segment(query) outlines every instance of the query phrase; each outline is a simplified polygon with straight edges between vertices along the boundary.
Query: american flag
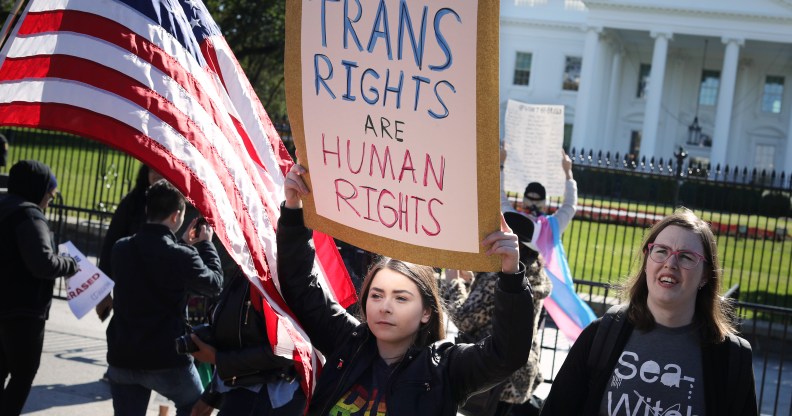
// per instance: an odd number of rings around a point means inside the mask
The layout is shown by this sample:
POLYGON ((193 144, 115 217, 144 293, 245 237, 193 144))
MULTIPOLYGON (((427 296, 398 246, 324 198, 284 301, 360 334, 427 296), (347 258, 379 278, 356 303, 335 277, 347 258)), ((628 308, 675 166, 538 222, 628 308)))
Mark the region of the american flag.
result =
MULTIPOLYGON (((304 391, 310 396, 321 358, 279 294, 275 233, 285 174, 293 163, 273 125, 213 19, 200 0, 30 0, 0 55, 0 125, 33 127, 64 131, 101 141, 128 153, 160 172, 184 193, 214 226, 217 235, 262 296, 261 308, 266 319, 269 339, 276 354, 296 360, 304 391)), ((356 294, 331 238, 316 234, 318 265, 326 286, 344 307, 353 302, 356 294)))

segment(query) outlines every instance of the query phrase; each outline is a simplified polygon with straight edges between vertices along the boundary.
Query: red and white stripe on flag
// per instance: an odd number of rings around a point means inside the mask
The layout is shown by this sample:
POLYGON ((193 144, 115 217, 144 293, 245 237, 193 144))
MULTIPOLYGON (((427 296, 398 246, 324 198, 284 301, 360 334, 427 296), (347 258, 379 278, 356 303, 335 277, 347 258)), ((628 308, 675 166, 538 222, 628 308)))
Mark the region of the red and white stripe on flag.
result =
MULTIPOLYGON (((293 164, 275 129, 227 43, 200 0, 31 0, 0 55, 0 125, 34 127, 64 131, 101 141, 128 153, 160 172, 180 190, 214 226, 220 240, 260 293, 270 341, 276 354, 295 359, 309 398, 321 358, 281 297, 278 284, 275 233, 285 174, 293 164)), ((317 270, 321 270, 323 282, 341 304, 347 306, 355 300, 355 291, 331 238, 317 234, 317 270)))

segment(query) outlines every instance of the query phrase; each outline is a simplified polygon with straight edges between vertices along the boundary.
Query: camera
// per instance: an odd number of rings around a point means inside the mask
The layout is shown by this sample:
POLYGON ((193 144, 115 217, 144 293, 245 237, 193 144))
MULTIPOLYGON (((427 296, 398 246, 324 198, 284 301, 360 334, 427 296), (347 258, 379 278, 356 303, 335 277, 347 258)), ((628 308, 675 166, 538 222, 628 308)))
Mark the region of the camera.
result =
POLYGON ((199 217, 197 220, 193 229, 197 236, 200 232, 202 224, 203 225, 208 224, 208 221, 203 217, 199 217))
POLYGON ((191 338, 191 334, 195 334, 200 339, 208 344, 212 344, 214 340, 211 327, 209 324, 201 324, 195 326, 190 329, 190 332, 175 339, 175 345, 177 353, 182 354, 189 354, 198 351, 198 347, 191 338))

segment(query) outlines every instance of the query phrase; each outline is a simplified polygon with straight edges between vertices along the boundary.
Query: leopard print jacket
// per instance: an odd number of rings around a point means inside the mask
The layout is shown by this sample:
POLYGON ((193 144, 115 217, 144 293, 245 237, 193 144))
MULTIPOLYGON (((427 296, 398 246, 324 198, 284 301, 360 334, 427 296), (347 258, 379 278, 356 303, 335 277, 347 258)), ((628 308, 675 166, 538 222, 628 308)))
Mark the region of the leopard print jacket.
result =
MULTIPOLYGON (((531 396, 533 391, 543 380, 539 366, 539 357, 540 349, 539 340, 536 333, 544 298, 550 295, 552 283, 544 271, 544 265, 542 259, 538 258, 526 268, 526 275, 532 287, 535 317, 534 328, 534 339, 528 362, 508 378, 499 401, 515 404, 525 403, 531 396)), ((491 334, 492 330, 491 318, 494 310, 494 299, 495 287, 498 277, 497 273, 479 273, 472 284, 467 298, 462 306, 457 308, 456 321, 465 342, 475 342, 482 339, 491 334)))

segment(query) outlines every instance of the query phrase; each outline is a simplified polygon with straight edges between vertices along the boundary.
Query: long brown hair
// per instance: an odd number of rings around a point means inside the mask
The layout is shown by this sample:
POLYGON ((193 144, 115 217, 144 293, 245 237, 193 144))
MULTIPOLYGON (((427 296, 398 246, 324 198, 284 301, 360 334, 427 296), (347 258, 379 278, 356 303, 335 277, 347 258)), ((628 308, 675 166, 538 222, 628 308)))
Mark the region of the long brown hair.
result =
POLYGON ((654 327, 655 321, 647 305, 648 289, 646 277, 646 267, 648 255, 648 244, 653 243, 661 232, 669 226, 676 226, 689 230, 699 236, 704 249, 705 262, 703 271, 705 282, 696 297, 695 312, 694 318, 701 324, 703 341, 708 342, 722 342, 726 336, 736 332, 732 317, 733 308, 730 302, 720 296, 722 281, 722 271, 720 265, 715 237, 709 225, 687 208, 680 208, 675 213, 664 218, 655 224, 644 239, 637 257, 641 259, 640 269, 626 282, 622 295, 629 302, 628 317, 637 329, 648 330, 654 327))
POLYGON ((433 269, 427 266, 418 265, 382 256, 369 270, 362 285, 359 301, 359 309, 365 322, 366 304, 369 292, 374 277, 381 269, 388 269, 406 276, 416 285, 419 291, 423 306, 430 309, 430 321, 421 324, 414 344, 419 347, 424 347, 445 338, 444 317, 445 312, 440 299, 439 291, 433 269))

